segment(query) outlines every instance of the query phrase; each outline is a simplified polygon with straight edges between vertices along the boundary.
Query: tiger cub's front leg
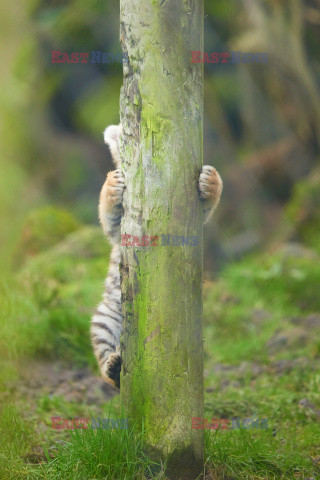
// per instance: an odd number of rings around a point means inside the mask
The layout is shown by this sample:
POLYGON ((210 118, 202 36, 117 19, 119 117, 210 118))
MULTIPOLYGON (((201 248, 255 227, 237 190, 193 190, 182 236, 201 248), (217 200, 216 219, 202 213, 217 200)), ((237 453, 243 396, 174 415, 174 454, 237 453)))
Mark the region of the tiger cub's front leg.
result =
POLYGON ((120 243, 120 227, 123 210, 122 204, 123 192, 125 187, 124 178, 120 168, 108 173, 107 177, 100 194, 99 207, 99 218, 104 231, 109 238, 112 244, 120 243))
POLYGON ((219 174, 215 168, 206 164, 202 169, 202 171, 199 177, 198 185, 199 195, 202 202, 203 210, 205 217, 205 222, 210 218, 217 206, 219 202, 223 187, 223 183, 219 174))
POLYGON ((98 362, 103 378, 114 387, 118 389, 120 385, 121 355, 120 354, 120 336, 122 332, 121 296, 119 267, 120 261, 120 252, 119 248, 120 238, 120 230, 121 220, 123 212, 122 203, 123 192, 125 187, 124 178, 120 169, 109 173, 100 194, 99 213, 100 220, 104 230, 113 245, 109 266, 108 275, 105 282, 105 288, 103 299, 92 318, 91 327, 91 336, 94 352, 98 362))

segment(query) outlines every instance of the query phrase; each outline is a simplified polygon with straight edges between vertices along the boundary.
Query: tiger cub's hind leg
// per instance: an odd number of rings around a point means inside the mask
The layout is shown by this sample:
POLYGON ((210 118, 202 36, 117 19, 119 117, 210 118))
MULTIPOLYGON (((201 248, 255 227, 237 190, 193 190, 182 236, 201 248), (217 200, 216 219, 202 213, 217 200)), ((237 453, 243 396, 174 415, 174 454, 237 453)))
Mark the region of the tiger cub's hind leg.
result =
POLYGON ((119 305, 107 299, 100 304, 92 318, 91 325, 91 338, 94 351, 103 379, 114 387, 120 389, 120 373, 121 367, 120 344, 120 337, 122 330, 122 324, 121 309, 119 305))
POLYGON ((119 246, 115 245, 112 251, 109 266, 108 275, 105 282, 105 289, 103 299, 92 318, 91 325, 91 336, 94 352, 103 378, 116 389, 120 389, 120 374, 121 366, 120 343, 120 338, 122 331, 122 322, 121 299, 120 280, 119 265, 120 255, 119 246))

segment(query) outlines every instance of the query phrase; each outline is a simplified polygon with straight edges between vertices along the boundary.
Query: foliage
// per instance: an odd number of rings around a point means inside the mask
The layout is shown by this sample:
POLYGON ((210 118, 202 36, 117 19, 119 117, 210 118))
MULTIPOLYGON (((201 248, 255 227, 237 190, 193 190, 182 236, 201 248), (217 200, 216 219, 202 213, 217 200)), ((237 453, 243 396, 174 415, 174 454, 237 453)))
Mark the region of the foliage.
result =
POLYGON ((24 255, 34 255, 55 245, 66 236, 79 228, 79 223, 69 211, 57 208, 52 206, 45 206, 31 212, 25 219, 22 232, 21 245, 20 249, 24 255))
POLYGON ((15 359, 43 355, 64 360, 93 363, 89 334, 90 315, 102 295, 104 278, 107 270, 110 248, 98 227, 84 227, 67 236, 61 243, 26 261, 19 274, 12 278, 3 279, 0 294, 3 307, 1 312, 2 324, 1 346, 4 358, 15 359))

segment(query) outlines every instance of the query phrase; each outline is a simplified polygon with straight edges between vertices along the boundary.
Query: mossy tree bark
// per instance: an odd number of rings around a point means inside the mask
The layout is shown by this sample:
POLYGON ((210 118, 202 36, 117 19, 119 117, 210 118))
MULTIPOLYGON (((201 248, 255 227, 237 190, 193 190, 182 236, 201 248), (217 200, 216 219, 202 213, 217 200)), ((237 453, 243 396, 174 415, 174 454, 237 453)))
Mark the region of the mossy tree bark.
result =
POLYGON ((202 165, 203 123, 203 65, 191 63, 191 50, 203 50, 203 0, 121 0, 121 39, 123 50, 128 56, 128 62, 124 66, 124 83, 121 94, 121 120, 124 130, 120 146, 123 170, 125 175, 124 214, 121 233, 138 237, 140 241, 143 235, 158 236, 158 246, 137 246, 122 246, 121 282, 124 323, 122 346, 121 400, 131 421, 144 425, 145 448, 154 460, 167 460, 167 475, 173 479, 195 479, 203 469, 203 431, 191 428, 191 417, 203 417, 203 341, 202 318, 202 213, 199 203, 197 184, 202 165), (189 245, 184 244, 189 239, 189 245))

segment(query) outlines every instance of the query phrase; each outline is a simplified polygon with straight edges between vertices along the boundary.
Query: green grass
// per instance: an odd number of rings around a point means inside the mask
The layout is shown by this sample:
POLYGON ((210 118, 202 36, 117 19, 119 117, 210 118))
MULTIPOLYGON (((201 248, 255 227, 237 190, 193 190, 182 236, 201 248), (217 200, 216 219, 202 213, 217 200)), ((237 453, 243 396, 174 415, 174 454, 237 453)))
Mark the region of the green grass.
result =
MULTIPOLYGON (((165 478, 160 466, 150 461, 143 453, 143 435, 136 432, 134 428, 124 429, 97 429, 52 431, 36 435, 29 423, 22 420, 16 409, 7 408, 1 420, 1 430, 5 433, 1 440, 0 474, 2 479, 68 479, 72 480, 95 479, 147 480, 151 478, 159 480, 165 478), (39 464, 30 456, 31 446, 42 446, 44 454, 39 464)), ((268 429, 205 430, 205 447, 206 470, 217 472, 218 478, 233 479, 257 479, 261 480, 274 479, 294 479, 319 478, 320 472, 312 459, 312 455, 306 455, 301 447, 297 434, 307 438, 313 439, 316 457, 318 441, 314 435, 315 431, 309 431, 300 419, 295 418, 300 424, 300 429, 294 428, 285 413, 281 415, 288 425, 288 431, 279 429, 277 433, 271 424, 268 429)), ((103 418, 121 418, 118 407, 113 409, 107 406, 98 414, 103 418)), ((75 417, 75 406, 65 404, 61 416, 65 418, 75 417)), ((82 413, 77 415, 88 417, 92 412, 82 413)), ((57 403, 56 407, 60 408, 61 412, 61 404, 57 403)), ((211 418, 208 412, 205 418, 211 418)), ((91 415, 96 418, 97 414, 91 415)))
POLYGON ((320 380, 319 329, 309 333, 307 345, 292 344, 270 354, 266 344, 277 331, 292 332, 291 317, 303 317, 320 310, 319 297, 316 291, 320 282, 319 258, 315 257, 301 257, 289 254, 284 251, 273 255, 263 255, 253 256, 227 268, 222 274, 221 279, 210 287, 205 296, 205 330, 206 334, 205 351, 206 387, 210 389, 205 395, 206 418, 268 418, 268 430, 208 431, 207 448, 209 462, 214 464, 220 478, 251 479, 269 479, 320 478, 320 469, 317 465, 320 440, 320 425, 316 413, 312 410, 299 407, 299 401, 306 398, 316 406, 320 407, 320 380), (244 363, 262 368, 256 376, 248 369, 238 368, 244 363), (288 369, 277 374, 277 362, 287 361, 288 369), (213 368, 219 361, 226 367, 219 372, 213 368), (257 311, 264 315, 255 319, 257 311), (301 359, 304 363, 299 365, 301 359))
POLYGON ((21 478, 28 478, 25 476, 21 476, 26 470, 26 466, 23 458, 34 444, 35 434, 31 426, 23 420, 16 407, 11 404, 8 404, 1 409, 0 422, 0 429, 1 433, 0 438, 0 478, 3 480, 13 480, 21 478))
MULTIPOLYGON (((48 463, 43 466, 34 469, 34 478, 79 480, 93 478, 118 479, 127 480, 144 478, 156 469, 161 469, 158 465, 153 463, 143 455, 143 439, 142 435, 135 434, 133 430, 121 429, 94 429, 90 428, 86 430, 75 430, 69 434, 69 438, 64 443, 58 450, 57 455, 52 461, 48 453, 48 463)), ((164 475, 158 474, 155 478, 162 479, 164 475)))
POLYGON ((36 415, 28 420, 24 419, 16 407, 7 407, 3 410, 0 424, 3 434, 0 441, 1 450, 0 461, 0 478, 5 480, 18 479, 87 479, 91 478, 116 479, 126 480, 148 478, 164 479, 161 466, 147 458, 143 452, 143 432, 137 433, 133 427, 128 428, 98 429, 92 428, 89 421, 89 429, 60 430, 52 429, 51 416, 61 416, 61 418, 86 418, 119 419, 124 417, 120 409, 118 401, 109 403, 101 410, 89 411, 83 406, 69 404, 59 397, 53 398, 43 397, 39 402, 36 415), (47 428, 41 432, 35 432, 34 424, 40 422, 46 424, 47 428), (41 447, 43 455, 40 459, 31 454, 41 447))
POLYGON ((274 440, 271 429, 257 433, 253 433, 248 430, 240 429, 224 432, 218 429, 213 435, 210 431, 206 436, 207 463, 215 465, 219 474, 219 478, 249 479, 304 479, 312 475, 317 475, 316 470, 311 460, 299 452, 293 442, 289 441, 283 447, 282 440, 274 440))
MULTIPOLYGON (((320 409, 320 338, 318 330, 308 332, 307 344, 291 343, 286 347, 270 353, 267 346, 270 339, 278 332, 293 332, 292 317, 303 317, 320 310, 318 287, 320 283, 319 258, 315 256, 289 254, 285 251, 275 254, 256 255, 228 267, 219 280, 206 289, 204 303, 205 345, 205 418, 268 418, 268 429, 206 430, 206 471, 209 479, 263 480, 320 478, 319 461, 320 426, 315 410, 301 407, 299 401, 307 399, 320 409), (279 372, 277 365, 284 361, 288 367, 279 372), (216 368, 219 362, 223 366, 220 370, 216 368), (255 374, 251 367, 258 369, 255 374)), ((62 240, 58 245, 45 249, 35 257, 29 256, 15 275, 2 276, 0 283, 1 321, 0 347, 2 352, 0 380, 1 398, 0 479, 99 479, 130 480, 165 479, 160 466, 154 465, 143 454, 143 436, 132 427, 127 430, 93 430, 57 431, 51 428, 51 416, 117 418, 121 415, 119 396, 103 406, 88 407, 86 403, 70 403, 60 396, 40 392, 33 400, 16 393, 13 386, 21 380, 19 365, 40 359, 65 361, 70 365, 88 365, 96 371, 89 338, 89 324, 91 312, 100 299, 110 250, 99 230, 94 227, 83 227, 62 240)))
MULTIPOLYGON (((273 255, 263 255, 249 258, 237 264, 230 265, 223 273, 221 280, 207 293, 204 304, 204 311, 206 342, 206 352, 209 356, 214 352, 215 360, 232 364, 237 362, 246 361, 265 362, 269 359, 265 346, 267 340, 280 328, 290 328, 290 318, 320 311, 320 299, 317 288, 320 284, 320 259, 287 255, 283 252, 273 255), (264 311, 268 316, 267 320, 260 322, 254 322, 254 314, 256 310, 264 311)), ((318 353, 318 340, 315 336, 306 349, 295 349, 296 356, 313 351, 318 353)))
MULTIPOLYGON (((6 360, 12 361, 27 358, 43 357, 75 362, 81 364, 95 365, 90 344, 89 331, 90 316, 102 297, 104 279, 107 271, 110 248, 97 227, 85 227, 65 238, 63 242, 32 258, 28 259, 16 276, 7 276, 0 281, 1 317, 1 329, 0 346, 6 360)), ((0 377, 6 374, 2 372, 0 377)))

